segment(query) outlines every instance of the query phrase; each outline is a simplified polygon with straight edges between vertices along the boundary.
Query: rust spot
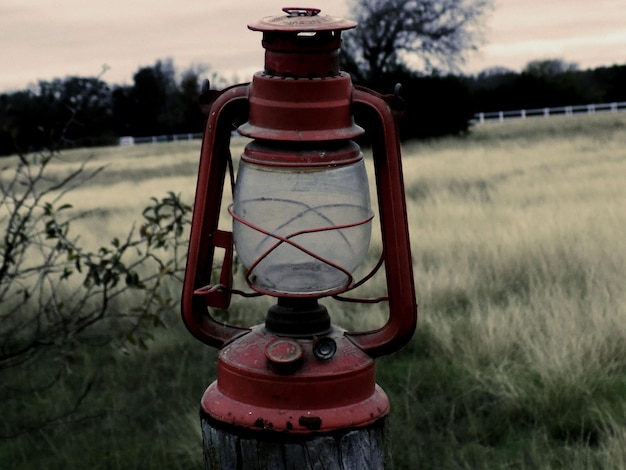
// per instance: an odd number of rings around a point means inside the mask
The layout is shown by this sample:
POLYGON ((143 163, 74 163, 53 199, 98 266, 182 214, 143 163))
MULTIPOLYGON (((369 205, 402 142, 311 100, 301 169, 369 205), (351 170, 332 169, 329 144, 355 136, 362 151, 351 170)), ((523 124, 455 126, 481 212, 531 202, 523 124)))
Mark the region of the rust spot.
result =
POLYGON ((289 421, 287 422, 286 423, 286 429, 290 431, 293 429, 293 424, 289 421))
POLYGON ((322 422, 321 418, 317 417, 308 417, 302 416, 299 418, 299 422, 300 426, 304 427, 309 430, 314 431, 314 430, 318 430, 321 428, 322 422))
POLYGON ((253 425, 256 427, 260 428, 264 428, 265 426, 264 420, 262 418, 258 418, 254 423, 253 425))

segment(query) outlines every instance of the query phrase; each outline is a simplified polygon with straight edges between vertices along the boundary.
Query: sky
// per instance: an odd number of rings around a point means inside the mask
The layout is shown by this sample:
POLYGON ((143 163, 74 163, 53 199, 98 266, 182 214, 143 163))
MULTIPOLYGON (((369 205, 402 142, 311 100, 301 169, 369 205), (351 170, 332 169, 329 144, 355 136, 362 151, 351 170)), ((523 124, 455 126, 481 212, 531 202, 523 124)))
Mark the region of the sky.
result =
MULTIPOLYGON (((294 3, 283 0, 122 0, 0 0, 0 92, 23 89, 38 81, 69 76, 98 76, 106 65, 102 79, 111 84, 131 84, 133 75, 140 67, 153 65, 159 59, 171 58, 179 71, 199 64, 229 79, 248 81, 251 74, 263 68, 263 51, 261 47, 261 33, 249 31, 245 25, 260 18, 281 14, 281 7, 294 3)), ((486 31, 484 43, 462 68, 464 73, 475 73, 486 68, 500 66, 519 71, 531 60, 556 58, 575 63, 582 69, 626 63, 626 0, 494 0, 494 7, 485 22, 486 31)), ((351 18, 347 0, 301 0, 300 5, 320 8, 325 15, 351 18)))

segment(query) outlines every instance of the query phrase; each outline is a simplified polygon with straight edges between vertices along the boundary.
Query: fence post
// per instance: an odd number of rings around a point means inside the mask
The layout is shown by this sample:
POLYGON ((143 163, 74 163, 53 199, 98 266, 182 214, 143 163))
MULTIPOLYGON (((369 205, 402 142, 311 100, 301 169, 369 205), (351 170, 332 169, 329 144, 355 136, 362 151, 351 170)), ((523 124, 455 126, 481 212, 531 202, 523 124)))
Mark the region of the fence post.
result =
POLYGON ((204 454, 205 470, 238 470, 242 469, 277 470, 296 469, 300 470, 313 469, 356 470, 381 470, 385 468, 384 433, 384 418, 375 424, 364 429, 347 430, 331 435, 316 435, 298 438, 287 434, 281 439, 277 440, 275 436, 265 439, 255 436, 238 433, 214 424, 209 416, 202 414, 203 450, 204 454))

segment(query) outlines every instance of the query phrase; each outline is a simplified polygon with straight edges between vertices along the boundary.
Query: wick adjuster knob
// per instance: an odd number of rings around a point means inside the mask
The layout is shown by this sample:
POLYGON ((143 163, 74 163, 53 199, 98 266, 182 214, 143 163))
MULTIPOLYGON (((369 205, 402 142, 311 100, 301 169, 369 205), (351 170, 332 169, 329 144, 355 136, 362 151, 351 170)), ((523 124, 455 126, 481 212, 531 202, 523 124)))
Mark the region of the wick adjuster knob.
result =
POLYGON ((292 371, 296 368, 303 356, 303 350, 301 345, 295 340, 287 338, 279 338, 272 341, 266 345, 264 353, 269 362, 281 372, 287 373, 292 371))

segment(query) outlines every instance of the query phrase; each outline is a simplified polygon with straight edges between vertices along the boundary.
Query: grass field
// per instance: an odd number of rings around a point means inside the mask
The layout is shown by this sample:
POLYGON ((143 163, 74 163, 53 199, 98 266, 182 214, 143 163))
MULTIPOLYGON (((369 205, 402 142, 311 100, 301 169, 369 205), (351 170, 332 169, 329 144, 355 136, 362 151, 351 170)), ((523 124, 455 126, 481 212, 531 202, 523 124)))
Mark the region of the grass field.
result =
MULTIPOLYGON (((461 469, 626 469, 626 189, 626 113, 482 124, 465 137, 407 144, 402 148, 416 284, 420 305, 419 329, 412 342, 399 353, 379 360, 379 382, 390 396, 392 408, 389 426, 392 469, 461 469)), ((202 468, 201 441, 197 412, 202 391, 214 378, 216 352, 188 336, 176 312, 172 312, 167 330, 160 330, 147 351, 131 351, 130 356, 90 348, 73 368, 72 378, 53 394, 40 393, 29 402, 10 405, 24 414, 60 406, 87 380, 95 384, 74 418, 0 444, 0 469, 173 469, 202 468)), ((153 196, 161 197, 167 191, 179 192, 188 203, 193 201, 199 142, 96 149, 92 165, 109 165, 89 186, 71 193, 70 200, 77 209, 91 212, 77 227, 86 243, 97 246, 125 233, 153 196)), ((339 324, 352 328, 367 327, 385 320, 380 307, 355 310, 334 304, 328 309, 339 324)), ((62 172, 87 154, 84 150, 66 152, 55 171, 62 172)), ((260 314, 236 304, 238 319, 259 322, 260 314)))

